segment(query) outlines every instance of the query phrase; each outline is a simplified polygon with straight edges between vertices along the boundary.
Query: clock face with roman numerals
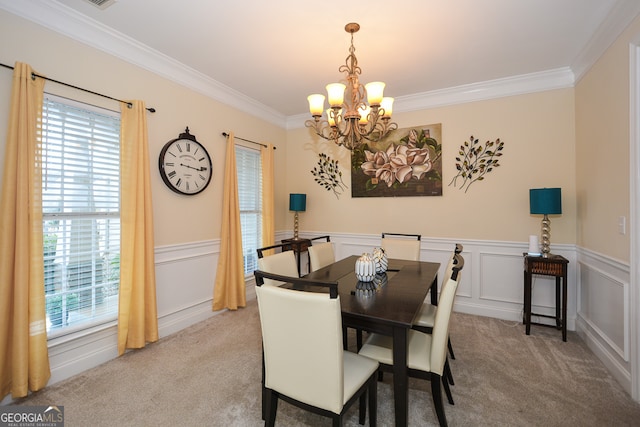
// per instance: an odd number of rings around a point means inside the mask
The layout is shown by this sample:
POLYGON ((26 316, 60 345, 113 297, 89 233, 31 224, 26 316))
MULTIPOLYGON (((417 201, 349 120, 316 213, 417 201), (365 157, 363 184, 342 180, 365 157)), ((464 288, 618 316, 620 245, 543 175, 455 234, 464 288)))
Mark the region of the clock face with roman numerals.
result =
POLYGON ((170 141, 162 148, 159 158, 159 168, 161 176, 164 182, 169 188, 177 193, 185 195, 194 195, 200 193, 207 187, 211 180, 212 176, 212 161, 207 151, 186 128, 185 133, 180 134, 178 138, 170 141))

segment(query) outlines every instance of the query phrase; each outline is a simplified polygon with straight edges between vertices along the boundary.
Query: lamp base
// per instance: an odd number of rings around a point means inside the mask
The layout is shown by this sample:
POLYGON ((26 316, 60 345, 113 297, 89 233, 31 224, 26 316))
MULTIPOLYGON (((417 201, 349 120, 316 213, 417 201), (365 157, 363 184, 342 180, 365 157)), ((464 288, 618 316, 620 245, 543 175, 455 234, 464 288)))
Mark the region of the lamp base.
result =
POLYGON ((299 226, 298 213, 296 210, 294 213, 294 235, 293 239, 298 240, 298 232, 299 226))
POLYGON ((542 257, 548 258, 550 253, 550 221, 547 214, 544 215, 541 225, 541 249, 542 257))

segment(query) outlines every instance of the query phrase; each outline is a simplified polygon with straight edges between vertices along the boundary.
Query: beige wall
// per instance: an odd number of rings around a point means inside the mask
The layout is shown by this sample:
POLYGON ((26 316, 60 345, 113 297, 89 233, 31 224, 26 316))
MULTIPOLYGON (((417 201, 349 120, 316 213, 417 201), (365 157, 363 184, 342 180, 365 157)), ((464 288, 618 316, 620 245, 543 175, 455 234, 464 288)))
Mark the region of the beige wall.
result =
MULTIPOLYGON (((376 234, 384 231, 417 232, 426 237, 438 237, 517 241, 527 241, 530 234, 539 234, 541 217, 529 214, 528 189, 542 187, 562 187, 563 215, 552 217, 552 243, 574 244, 576 238, 574 100, 574 89, 563 89, 393 115, 400 128, 436 123, 442 123, 443 145, 443 195, 439 197, 369 198, 351 198, 349 153, 318 138, 307 128, 288 131, 287 191, 307 193, 307 211, 300 215, 300 230, 345 232, 376 234), (499 167, 487 175, 485 180, 473 183, 467 192, 448 185, 456 173, 455 160, 459 147, 472 135, 483 142, 500 138, 505 144, 499 167), (318 152, 324 152, 338 160, 349 189, 338 199, 314 182, 311 170, 316 165, 318 152)), ((292 227, 292 213, 287 224, 292 227)))
MULTIPOLYGON (((5 42, 0 45, 0 61, 12 66, 17 61, 28 63, 39 73, 55 79, 121 99, 142 99, 146 105, 157 109, 156 114, 148 114, 149 143, 155 224, 155 244, 159 246, 214 239, 220 237, 223 175, 226 142, 220 133, 232 131, 238 136, 256 141, 268 141, 278 146, 275 157, 277 180, 283 182, 286 151, 286 132, 281 128, 241 112, 149 72, 12 15, 0 10, 0 36, 5 42), (163 183, 158 172, 158 155, 163 145, 183 132, 186 126, 213 156, 214 172, 210 186, 201 194, 194 196, 183 196, 172 192, 163 183)), ((12 71, 0 67, 0 132, 1 136, 0 156, 4 156, 4 147, 12 71)), ((112 109, 119 109, 118 103, 47 82, 45 86, 46 92, 64 95, 93 104, 100 104, 112 109)), ((279 219, 275 226, 281 229, 285 225, 279 219)), ((284 210, 279 217, 284 219, 284 210)))
POLYGON ((604 54, 576 86, 576 161, 578 222, 577 245, 627 262, 630 258, 630 238, 629 227, 630 213, 629 108, 629 41, 640 34, 640 18, 637 18, 632 24, 604 54), (624 236, 618 232, 618 222, 620 215, 627 219, 627 232, 624 236))
MULTIPOLYGON (((219 238, 225 144, 221 131, 233 131, 244 138, 276 143, 276 230, 292 229, 293 216, 287 209, 288 192, 308 193, 308 208, 300 217, 301 231, 326 231, 376 234, 384 230, 421 232, 424 236, 515 241, 526 241, 529 234, 539 233, 540 217, 528 214, 528 188, 559 185, 563 190, 563 215, 552 218, 552 242, 580 245, 622 260, 629 259, 629 237, 617 233, 618 216, 629 217, 628 122, 628 40, 640 27, 638 20, 581 81, 575 89, 557 90, 413 112, 395 114, 394 120, 402 127, 442 122, 443 138, 443 197, 351 199, 350 188, 339 199, 316 184, 310 171, 316 165, 318 152, 322 151, 339 160, 346 184, 350 187, 349 153, 318 139, 306 127, 287 131, 229 107, 144 70, 0 10, 0 35, 14 42, 0 45, 0 58, 11 65, 16 61, 27 62, 44 75, 124 99, 141 99, 159 111, 148 116, 157 246, 219 238), (214 179, 209 189, 196 197, 184 197, 174 194, 164 186, 157 171, 157 157, 163 144, 184 130, 185 125, 208 148, 214 159, 214 179), (448 185, 455 173, 455 157, 458 148, 471 134, 482 140, 500 138, 506 143, 500 166, 489 174, 484 181, 473 184, 467 193, 448 185)), ((0 71, 0 133, 6 134, 11 73, 7 68, 0 71)), ((47 82, 46 90, 114 108, 115 104, 47 82)))

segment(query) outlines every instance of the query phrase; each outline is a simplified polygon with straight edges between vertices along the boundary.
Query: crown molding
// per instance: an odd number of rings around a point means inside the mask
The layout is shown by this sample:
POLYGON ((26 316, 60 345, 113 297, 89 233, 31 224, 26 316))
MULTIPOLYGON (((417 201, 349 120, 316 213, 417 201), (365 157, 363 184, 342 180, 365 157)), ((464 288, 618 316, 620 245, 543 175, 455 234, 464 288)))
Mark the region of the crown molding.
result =
POLYGON ((640 2, 637 0, 619 0, 614 5, 606 18, 571 64, 571 68, 574 72, 576 84, 580 80, 628 26, 640 13, 640 2))
POLYGON ((399 97, 394 105, 396 111, 410 111, 478 101, 557 89, 572 87, 574 83, 574 75, 570 68, 564 67, 558 69, 508 77, 432 91, 399 97))
MULTIPOLYGON (((573 87, 575 79, 573 73, 569 67, 558 69, 504 78, 414 94, 395 98, 394 107, 394 113, 408 112, 478 101, 544 91, 573 87)), ((287 118, 287 129, 292 129, 304 127, 304 122, 310 118, 309 114, 294 115, 287 118)))
POLYGON ((285 127, 286 117, 273 109, 209 77, 98 22, 54 0, 32 0, 28 1, 0 0, 0 8, 92 47, 102 51, 168 79, 227 105, 262 119, 280 127, 285 127))
MULTIPOLYGON (((0 0, 0 8, 147 70, 227 105, 283 128, 290 129, 303 127, 308 114, 301 114, 287 117, 267 106, 227 86, 84 15, 54 0, 32 0, 28 1, 0 0)), ((577 82, 640 12, 640 3, 636 0, 619 0, 603 23, 570 67, 476 83, 395 98, 394 108, 395 112, 405 112, 542 91, 571 87, 577 82)))

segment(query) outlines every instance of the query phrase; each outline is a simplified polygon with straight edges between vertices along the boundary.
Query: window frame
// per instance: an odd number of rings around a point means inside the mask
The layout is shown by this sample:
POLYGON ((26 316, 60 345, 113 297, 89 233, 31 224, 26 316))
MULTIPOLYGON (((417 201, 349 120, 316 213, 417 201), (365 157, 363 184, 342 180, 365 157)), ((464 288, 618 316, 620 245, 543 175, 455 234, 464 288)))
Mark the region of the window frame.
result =
POLYGON ((256 249, 262 247, 263 208, 263 200, 262 181, 263 177, 262 164, 262 154, 260 149, 239 144, 235 144, 236 164, 238 185, 239 213, 242 232, 243 254, 243 268, 246 280, 253 277, 253 272, 257 267, 257 254, 256 249), (240 175, 243 171, 239 162, 239 153, 251 154, 252 159, 256 164, 254 171, 257 171, 254 182, 256 186, 253 196, 253 209, 243 209, 241 176, 240 175), (243 219, 243 214, 248 215, 257 215, 256 235, 254 239, 256 246, 247 250, 245 242, 250 239, 244 234, 248 232, 242 227, 243 219), (247 260, 251 260, 252 264, 247 266, 247 260))
MULTIPOLYGON (((43 153, 42 181, 43 201, 42 211, 43 237, 43 254, 45 250, 44 238, 47 234, 47 221, 70 221, 79 219, 94 220, 100 218, 111 226, 111 220, 117 218, 117 229, 115 239, 105 240, 105 244, 109 244, 109 249, 105 252, 117 257, 117 269, 113 272, 117 277, 119 288, 119 263, 121 238, 120 231, 121 200, 120 137, 121 116, 120 112, 51 94, 45 93, 43 106, 40 143, 43 153), (70 212, 47 212, 45 196, 49 170, 45 162, 46 140, 48 123, 46 102, 52 102, 86 113, 85 120, 91 123, 91 113, 117 120, 117 127, 109 127, 110 148, 114 146, 117 139, 117 156, 111 155, 111 172, 117 161, 117 211, 107 208, 108 212, 100 212, 96 209, 80 213, 70 212)), ((91 281, 89 290, 91 294, 91 315, 86 320, 72 323, 58 328, 47 327, 47 338, 50 343, 54 342, 58 343, 94 333, 99 330, 117 325, 119 291, 113 295, 110 308, 103 314, 96 313, 96 289, 108 286, 107 282, 114 278, 108 276, 112 258, 106 259, 107 266, 101 266, 99 273, 107 270, 104 278, 96 278, 96 272, 95 263, 97 258, 104 262, 100 255, 92 250, 91 261, 91 281)), ((63 277, 68 273, 65 268, 61 267, 60 276, 57 280, 59 284, 73 279, 63 277)), ((73 251, 70 246, 63 246, 62 250, 66 252, 59 257, 68 259, 73 251)), ((113 194, 114 186, 112 182, 102 196, 106 199, 113 194)), ((72 294, 66 284, 57 294, 72 294)), ((96 189, 90 188, 89 193, 95 197, 96 189)), ((58 240, 64 231, 56 231, 58 240)), ((89 133, 95 132, 95 127, 88 128, 89 133)), ((108 205, 113 203, 113 196, 110 201, 103 204, 108 205)), ((92 230, 96 225, 95 221, 91 221, 92 230)), ((83 284, 77 293, 83 292, 83 284)), ((47 311, 47 320, 51 319, 47 311)), ((96 180, 91 180, 92 186, 96 180)), ((97 244, 93 241, 90 246, 97 244)), ((87 241, 82 240, 83 245, 87 241)), ((51 294, 45 294, 45 298, 51 294)))

